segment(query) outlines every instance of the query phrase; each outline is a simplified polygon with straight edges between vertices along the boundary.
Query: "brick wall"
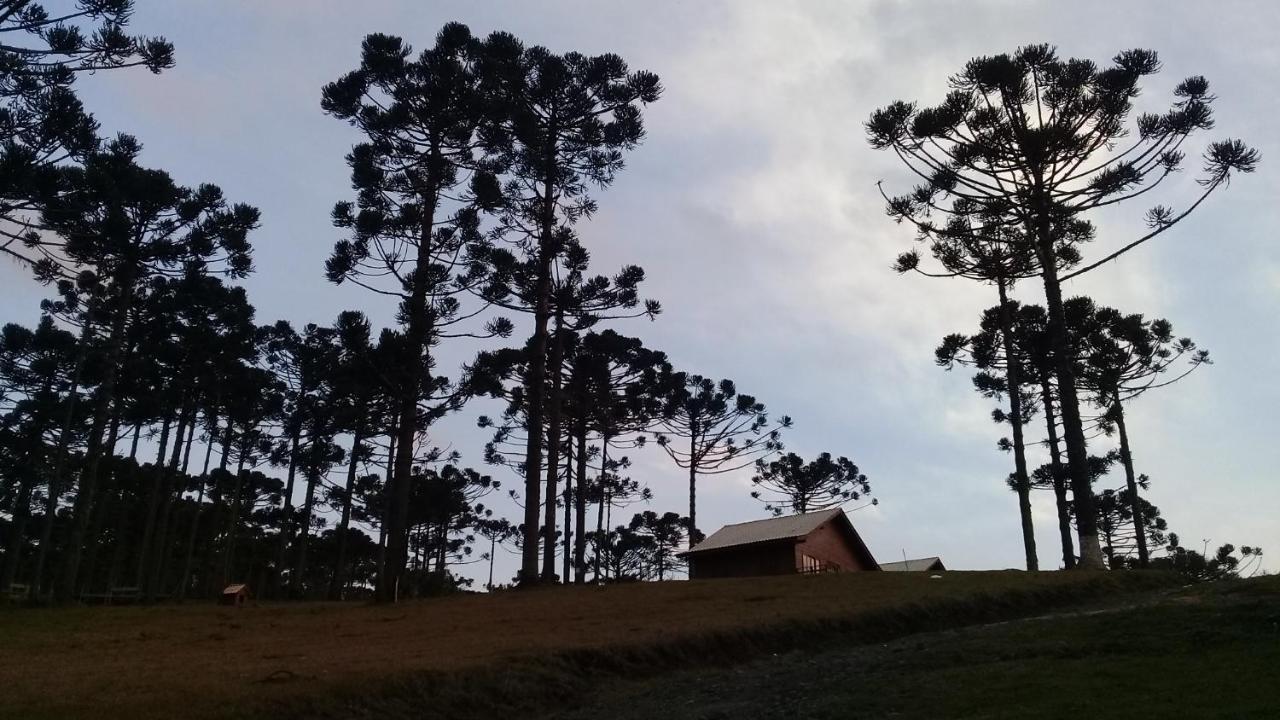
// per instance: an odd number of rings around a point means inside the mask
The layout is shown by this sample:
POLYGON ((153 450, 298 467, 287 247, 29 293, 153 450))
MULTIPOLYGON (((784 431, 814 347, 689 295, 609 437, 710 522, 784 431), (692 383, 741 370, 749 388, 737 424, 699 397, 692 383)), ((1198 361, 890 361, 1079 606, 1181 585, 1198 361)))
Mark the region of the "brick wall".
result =
POLYGON ((798 568, 801 562, 801 555, 808 555, 822 562, 837 565, 841 571, 857 571, 866 569, 856 556, 845 534, 832 522, 825 523, 794 545, 794 560, 798 568))

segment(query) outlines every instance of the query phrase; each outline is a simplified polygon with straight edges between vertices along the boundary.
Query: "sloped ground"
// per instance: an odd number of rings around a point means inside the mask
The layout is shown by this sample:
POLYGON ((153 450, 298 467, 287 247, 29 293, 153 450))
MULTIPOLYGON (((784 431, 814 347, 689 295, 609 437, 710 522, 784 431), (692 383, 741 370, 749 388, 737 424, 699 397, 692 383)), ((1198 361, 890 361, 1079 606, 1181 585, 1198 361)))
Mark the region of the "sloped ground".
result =
POLYGON ((818 653, 795 652, 726 669, 686 671, 641 683, 612 683, 575 710, 547 715, 565 720, 667 718, 714 720, 732 718, 893 718, 906 719, 969 718, 1280 718, 1280 577, 1238 583, 1201 587, 1140 606, 1054 616, 913 636, 878 645, 845 647, 818 653))
POLYGON ((299 717, 484 717, 578 707, 585 692, 600 683, 715 662, 739 662, 773 652, 882 640, 918 632, 1031 615, 1065 605, 1170 587, 1174 579, 1157 573, 948 573, 938 580, 917 574, 876 573, 552 589, 414 602, 391 607, 324 603, 261 606, 237 610, 207 605, 116 608, 1 609, 0 619, 0 717, 30 718, 201 717, 288 715, 299 717))

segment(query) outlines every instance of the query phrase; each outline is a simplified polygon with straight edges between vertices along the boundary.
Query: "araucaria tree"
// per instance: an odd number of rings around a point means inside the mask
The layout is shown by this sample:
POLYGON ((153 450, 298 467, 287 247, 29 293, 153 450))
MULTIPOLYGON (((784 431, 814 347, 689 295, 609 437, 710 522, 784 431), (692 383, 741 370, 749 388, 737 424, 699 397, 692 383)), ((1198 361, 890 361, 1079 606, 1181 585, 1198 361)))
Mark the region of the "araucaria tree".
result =
POLYGON ((38 217, 39 195, 56 189, 60 168, 99 149, 98 124, 77 98, 73 86, 78 76, 110 69, 143 66, 155 74, 174 65, 174 48, 166 39, 129 36, 125 31, 133 9, 133 0, 79 0, 74 7, 50 14, 41 3, 30 0, 5 0, 0 3, 0 168, 0 252, 27 264, 50 258, 56 263, 57 248, 48 246, 38 217))
MULTIPOLYGON (((128 317, 148 281, 169 275, 221 272, 231 277, 245 277, 252 268, 247 234, 258 222, 258 210, 247 205, 229 205, 218 188, 209 184, 190 189, 177 185, 166 172, 139 167, 135 161, 140 147, 132 138, 122 137, 87 157, 83 166, 64 169, 60 184, 66 191, 42 200, 42 224, 57 237, 57 271, 78 272, 77 287, 85 298, 84 328, 98 318, 104 338, 101 347, 106 372, 93 398, 92 420, 78 483, 70 533, 57 593, 68 599, 77 586, 80 558, 97 488, 101 460, 112 451, 105 442, 115 396, 116 381, 123 355, 128 317)), ((38 276, 45 281, 56 279, 52 255, 37 266, 38 276)))
POLYGON ((1143 501, 1139 495, 1140 482, 1134 466, 1129 431, 1125 415, 1125 404, 1149 390, 1166 386, 1181 379, 1202 365, 1210 363, 1208 351, 1198 348, 1190 338, 1175 338, 1171 323, 1164 319, 1148 320, 1141 314, 1124 314, 1112 308, 1098 307, 1086 298, 1073 298, 1067 302, 1068 323, 1082 340, 1080 380, 1082 389, 1088 391, 1092 400, 1102 411, 1099 423, 1105 431, 1118 431, 1119 455, 1126 477, 1126 488, 1118 497, 1128 503, 1127 517, 1135 525, 1134 542, 1140 567, 1147 567, 1150 559, 1146 533, 1138 530, 1147 526, 1143 501), (1179 362, 1185 362, 1178 372, 1171 372, 1179 362))
POLYGON ((557 258, 575 241, 574 223, 596 210, 588 186, 608 187, 623 164, 623 152, 636 146, 643 136, 640 106, 656 101, 662 91, 656 74, 632 70, 616 55, 587 56, 577 53, 558 55, 540 46, 526 47, 509 34, 495 33, 485 43, 483 79, 494 115, 485 127, 485 141, 499 165, 508 173, 499 230, 519 252, 532 293, 525 299, 532 310, 533 325, 525 383, 527 432, 524 466, 525 486, 521 582, 535 582, 539 577, 539 533, 542 502, 541 484, 548 403, 548 356, 557 258))
POLYGON ((1014 319, 1020 309, 1019 304, 1009 299, 1002 284, 998 284, 1001 304, 984 312, 978 333, 971 336, 952 334, 947 336, 935 351, 936 363, 949 370, 958 364, 972 366, 978 371, 973 377, 974 388, 987 398, 1008 398, 1008 410, 996 409, 992 416, 996 422, 1010 425, 1013 439, 1001 438, 999 448, 1013 451, 1016 469, 1010 476, 1010 485, 1018 495, 1026 568, 1032 571, 1039 569, 1030 500, 1032 481, 1027 465, 1024 432, 1036 406, 1035 394, 1027 392, 1024 386, 1030 379, 1029 366, 1023 342, 1017 337, 1014 319))
POLYGON ((1204 77, 1190 77, 1176 86, 1173 105, 1162 114, 1143 114, 1129 122, 1142 79, 1161 68, 1154 51, 1124 50, 1105 69, 1088 60, 1061 59, 1049 45, 1030 45, 1010 53, 974 59, 950 80, 952 89, 939 106, 922 108, 901 100, 874 112, 865 126, 872 148, 893 151, 922 182, 911 193, 888 200, 889 215, 914 225, 924 240, 940 237, 949 223, 937 220, 957 214, 983 218, 982 235, 1035 254, 1044 288, 1078 528, 1082 567, 1103 567, 1087 464, 1088 453, 1077 394, 1077 379, 1065 325, 1061 283, 1117 258, 1173 227, 1237 172, 1253 172, 1259 160, 1258 152, 1236 139, 1211 143, 1205 150, 1200 192, 1179 210, 1157 204, 1146 213, 1148 229, 1094 261, 1062 274, 1057 260, 1065 246, 1074 249, 1073 237, 1088 238, 1093 233, 1081 231, 1095 210, 1139 198, 1158 187, 1181 167, 1189 135, 1212 127, 1211 93, 1204 77))
POLYGON ((673 376, 663 415, 663 424, 655 440, 678 465, 689 472, 689 540, 692 545, 703 538, 696 525, 696 487, 699 476, 729 473, 782 450, 781 430, 791 426, 791 419, 785 416, 771 425, 765 406, 750 395, 739 394, 734 383, 726 379, 719 382, 697 375, 688 376, 681 373, 673 376))
MULTIPOLYGON (((845 457, 834 458, 828 453, 823 453, 814 460, 807 463, 795 453, 788 453, 768 463, 761 459, 756 462, 756 475, 751 479, 755 489, 751 493, 752 497, 764 501, 767 509, 775 515, 814 512, 840 506, 847 502, 858 500, 870 492, 869 480, 852 461, 845 457)), ((879 504, 873 498, 869 504, 879 504)))
MULTIPOLYGON (((361 67, 324 88, 322 108, 357 127, 366 137, 347 157, 357 201, 338 203, 333 214, 335 225, 350 232, 349 237, 337 243, 325 269, 334 283, 350 281, 398 301, 404 355, 387 378, 399 402, 394 421, 397 429, 394 465, 388 488, 387 559, 377 592, 382 601, 393 600, 408 559, 408 512, 416 442, 432 421, 460 406, 461 398, 446 378, 435 376, 432 349, 442 338, 462 330, 454 327, 474 317, 481 309, 467 309, 458 298, 469 294, 484 277, 484 266, 475 260, 474 247, 480 240, 480 213, 499 199, 497 182, 480 158, 478 129, 493 109, 481 93, 477 67, 481 44, 464 25, 453 23, 442 28, 434 46, 416 55, 399 38, 372 34, 364 40, 361 67)), ((503 334, 508 326, 496 322, 487 332, 503 334)))

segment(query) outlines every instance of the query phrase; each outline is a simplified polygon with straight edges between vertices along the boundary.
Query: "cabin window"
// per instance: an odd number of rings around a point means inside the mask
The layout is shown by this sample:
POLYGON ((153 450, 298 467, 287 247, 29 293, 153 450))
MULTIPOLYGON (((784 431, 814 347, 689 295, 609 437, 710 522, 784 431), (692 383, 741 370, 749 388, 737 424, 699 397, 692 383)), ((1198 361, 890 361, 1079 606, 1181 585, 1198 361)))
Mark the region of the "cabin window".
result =
POLYGON ((817 573, 823 570, 823 563, 817 559, 806 554, 802 554, 799 570, 800 573, 817 573))

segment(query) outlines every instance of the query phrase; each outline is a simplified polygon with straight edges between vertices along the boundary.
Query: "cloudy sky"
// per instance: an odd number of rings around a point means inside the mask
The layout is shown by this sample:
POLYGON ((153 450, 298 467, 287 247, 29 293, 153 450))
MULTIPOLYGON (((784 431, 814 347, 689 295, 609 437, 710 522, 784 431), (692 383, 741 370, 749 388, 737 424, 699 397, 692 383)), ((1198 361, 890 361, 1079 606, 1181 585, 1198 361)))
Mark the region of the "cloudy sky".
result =
MULTIPOLYGON (((861 125, 873 109, 896 99, 937 102, 946 90, 946 78, 971 57, 1047 41, 1065 54, 1104 62, 1121 49, 1144 47, 1159 51, 1165 70, 1147 83, 1139 108, 1160 111, 1183 76, 1204 74, 1218 97, 1216 128, 1195 141, 1240 136, 1262 150, 1262 170, 1234 182, 1177 229, 1067 288, 1125 310, 1166 318, 1211 351, 1215 362, 1176 386, 1140 399, 1129 412, 1137 468, 1154 479, 1150 497, 1189 547, 1233 541, 1280 552, 1278 450, 1280 250, 1276 248, 1277 140, 1280 6, 1267 0, 1213 3, 1116 2, 608 2, 248 0, 139 0, 132 32, 165 35, 176 44, 178 67, 161 75, 109 73, 83 79, 80 91, 107 131, 135 133, 147 146, 142 160, 190 184, 207 181, 262 209, 262 227, 254 239, 257 273, 246 282, 261 321, 330 322, 341 309, 360 308, 385 325, 392 308, 356 288, 331 286, 322 276, 322 263, 338 234, 327 221, 333 202, 350 197, 343 155, 358 138, 350 128, 320 112, 320 87, 356 66, 361 38, 369 32, 397 33, 418 48, 430 43, 442 23, 457 19, 481 34, 500 28, 555 51, 612 52, 662 77, 664 96, 646 111, 647 137, 613 187, 597 195, 601 212, 579 229, 601 272, 634 262, 648 270, 647 293, 666 307, 656 322, 631 321, 617 328, 667 352, 680 369, 732 379, 775 411, 795 418, 787 447, 807 457, 825 451, 850 457, 870 476, 880 507, 857 512, 855 523, 879 559, 940 554, 951 568, 1017 568, 1022 562, 1016 499, 1002 482, 1013 462, 994 448, 1000 432, 963 372, 935 368, 931 351, 943 334, 971 329, 992 291, 964 282, 897 277, 888 266, 912 235, 886 217, 874 183, 904 190, 912 180, 891 156, 868 149, 861 125)), ((764 516, 744 474, 706 480, 700 487, 700 523, 705 529, 764 516)), ((632 475, 654 488, 653 510, 684 510, 682 475, 660 453, 633 455, 632 475)), ((476 416, 493 408, 478 403, 437 428, 437 438, 480 467, 484 433, 474 428, 476 416)), ((34 322, 41 290, 12 265, 0 265, 6 300, 0 319, 34 322)), ((1133 205, 1096 218, 1100 240, 1091 257, 1134 237, 1146 207, 1133 205)), ((1033 500, 1042 568, 1059 565, 1051 494, 1033 500)), ((1190 173, 1157 201, 1177 205, 1196 191, 1190 173)), ((478 348, 464 345, 449 350, 457 364, 478 348)), ((1039 302, 1038 289, 1029 283, 1020 297, 1039 302)), ((514 488, 515 475, 495 468, 495 476, 514 488)))

